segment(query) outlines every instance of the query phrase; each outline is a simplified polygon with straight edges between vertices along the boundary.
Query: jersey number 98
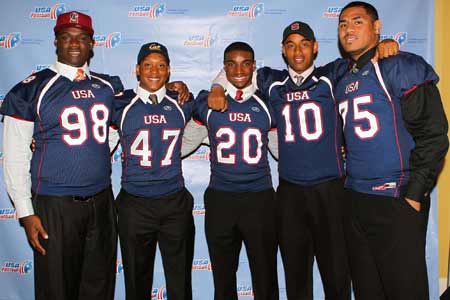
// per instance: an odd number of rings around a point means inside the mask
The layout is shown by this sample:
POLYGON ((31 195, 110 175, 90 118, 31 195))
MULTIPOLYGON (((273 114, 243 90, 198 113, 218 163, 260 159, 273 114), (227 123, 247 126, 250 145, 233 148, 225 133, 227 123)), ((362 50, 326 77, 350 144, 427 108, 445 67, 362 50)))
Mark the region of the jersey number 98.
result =
POLYGON ((84 144, 88 138, 89 133, 87 132, 91 129, 93 138, 100 144, 104 144, 107 138, 107 130, 109 115, 109 110, 105 104, 93 104, 89 111, 89 117, 93 126, 88 129, 88 123, 84 111, 77 106, 65 107, 60 116, 60 125, 69 132, 62 134, 62 138, 67 145, 74 146, 78 146, 84 144))

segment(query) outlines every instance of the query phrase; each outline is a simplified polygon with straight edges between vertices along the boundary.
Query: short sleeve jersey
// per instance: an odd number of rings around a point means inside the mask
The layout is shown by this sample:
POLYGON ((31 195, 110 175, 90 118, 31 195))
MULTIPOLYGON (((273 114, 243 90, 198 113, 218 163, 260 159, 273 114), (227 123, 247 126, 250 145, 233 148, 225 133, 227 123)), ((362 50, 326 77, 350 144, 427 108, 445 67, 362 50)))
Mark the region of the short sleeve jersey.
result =
POLYGON ((336 108, 331 81, 327 76, 327 72, 320 68, 315 70, 299 87, 292 80, 287 71, 279 71, 268 68, 258 70, 258 84, 268 93, 277 123, 279 158, 278 170, 281 178, 290 182, 302 185, 312 185, 342 177, 344 173, 343 159, 341 154, 342 138, 341 120, 336 108))
POLYGON ((208 92, 204 91, 198 95, 196 112, 193 117, 199 122, 207 127, 211 150, 211 175, 209 187, 218 190, 236 192, 254 192, 271 188, 272 184, 268 159, 268 133, 274 126, 271 109, 269 105, 261 99, 261 95, 257 92, 250 98, 245 101, 240 102, 227 95, 229 105, 228 110, 224 113, 208 110, 207 99, 208 92))
POLYGON ((194 101, 191 100, 182 105, 178 104, 176 96, 167 95, 156 105, 142 101, 133 90, 127 90, 122 97, 118 98, 117 103, 122 107, 117 109, 114 115, 114 122, 119 129, 120 138, 124 159, 122 163, 122 188, 134 195, 142 197, 162 197, 180 191, 184 186, 184 181, 182 173, 181 154, 181 141, 186 123, 191 117, 194 101))
POLYGON ((369 62, 358 71, 347 71, 336 87, 336 97, 339 111, 342 117, 347 149, 347 176, 346 186, 360 192, 387 196, 398 197, 406 186, 409 176, 409 161, 410 153, 415 145, 412 137, 406 129, 403 121, 400 104, 402 97, 411 89, 428 81, 437 82, 438 77, 431 67, 420 57, 411 53, 401 52, 395 56, 376 63, 369 62))
POLYGON ((45 69, 30 76, 15 86, 6 96, 1 109, 2 114, 27 121, 34 122, 34 130, 33 137, 36 142, 35 150, 32 156, 31 165, 32 190, 36 193, 44 195, 57 195, 89 196, 101 191, 110 185, 110 162, 108 140, 108 131, 111 119, 114 95, 122 90, 122 84, 118 78, 91 72, 91 77, 81 81, 72 81, 50 69, 45 69))

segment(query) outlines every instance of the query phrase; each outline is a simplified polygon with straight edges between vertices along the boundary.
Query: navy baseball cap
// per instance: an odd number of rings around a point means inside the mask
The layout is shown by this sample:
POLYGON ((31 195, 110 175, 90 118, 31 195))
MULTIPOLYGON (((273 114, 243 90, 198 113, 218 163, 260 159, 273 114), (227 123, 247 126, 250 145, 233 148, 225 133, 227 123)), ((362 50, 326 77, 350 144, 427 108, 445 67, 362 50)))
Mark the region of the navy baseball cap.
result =
POLYGON ((170 64, 170 61, 167 48, 163 45, 159 43, 155 42, 151 42, 143 45, 140 50, 137 59, 137 64, 140 64, 141 61, 150 54, 153 53, 158 53, 162 55, 166 58, 167 63, 170 64))
POLYGON ((314 33, 310 26, 307 24, 299 21, 295 21, 285 28, 283 32, 283 36, 282 43, 284 43, 287 38, 290 34, 296 33, 303 36, 304 38, 308 40, 315 41, 315 38, 314 33))
POLYGON ((92 25, 92 21, 91 17, 85 14, 75 11, 71 11, 66 13, 60 14, 57 18, 56 24, 54 28, 55 34, 62 29, 72 27, 79 28, 89 33, 92 38, 94 31, 92 25))

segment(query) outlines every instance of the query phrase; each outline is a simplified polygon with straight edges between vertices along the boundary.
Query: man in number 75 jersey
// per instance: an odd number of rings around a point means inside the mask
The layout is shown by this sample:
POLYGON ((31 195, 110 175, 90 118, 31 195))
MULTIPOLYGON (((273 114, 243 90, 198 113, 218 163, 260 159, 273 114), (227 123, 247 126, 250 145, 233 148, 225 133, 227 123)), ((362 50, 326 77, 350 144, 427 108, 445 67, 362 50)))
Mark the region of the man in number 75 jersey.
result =
POLYGON ((122 86, 119 79, 90 72, 87 62, 94 46, 92 22, 90 16, 74 11, 59 15, 54 29, 57 60, 50 68, 36 73, 19 83, 7 95, 0 110, 4 117, 4 172, 7 191, 15 205, 18 217, 24 226, 28 239, 34 249, 35 291, 37 300, 76 300, 113 299, 114 295, 117 236, 116 231, 116 216, 113 207, 113 197, 110 186, 110 163, 108 137, 114 95, 122 91, 122 86), (30 147, 32 137, 35 141, 35 151, 31 154, 30 147))
POLYGON ((425 257, 425 241, 431 190, 435 182, 437 174, 448 148, 447 121, 436 85, 438 77, 430 65, 417 55, 404 52, 376 63, 371 61, 380 36, 381 26, 377 11, 372 5, 364 2, 352 2, 342 9, 339 19, 339 38, 341 46, 350 57, 341 65, 345 72, 335 89, 335 96, 344 124, 344 132, 347 148, 347 199, 349 203, 349 217, 345 227, 351 272, 356 299, 367 300, 397 299, 424 300, 429 298, 425 257))

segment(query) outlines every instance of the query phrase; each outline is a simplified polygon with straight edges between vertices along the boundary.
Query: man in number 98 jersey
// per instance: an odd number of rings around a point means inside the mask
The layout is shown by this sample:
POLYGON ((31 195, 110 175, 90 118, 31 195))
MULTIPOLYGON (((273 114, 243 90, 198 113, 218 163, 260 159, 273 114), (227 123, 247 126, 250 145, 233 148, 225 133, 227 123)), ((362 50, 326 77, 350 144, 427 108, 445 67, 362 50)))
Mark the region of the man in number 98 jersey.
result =
POLYGON ((91 17, 77 12, 68 12, 58 16, 54 30, 58 61, 49 68, 33 74, 14 87, 7 95, 0 111, 4 116, 4 171, 7 190, 16 208, 18 217, 24 226, 29 240, 34 249, 35 289, 36 299, 104 299, 112 300, 114 295, 117 235, 116 230, 116 219, 110 182, 110 163, 108 139, 114 96, 122 91, 122 84, 118 78, 91 72, 87 63, 94 45, 91 17), (31 154, 30 147, 32 137, 35 141, 35 151, 31 154))

